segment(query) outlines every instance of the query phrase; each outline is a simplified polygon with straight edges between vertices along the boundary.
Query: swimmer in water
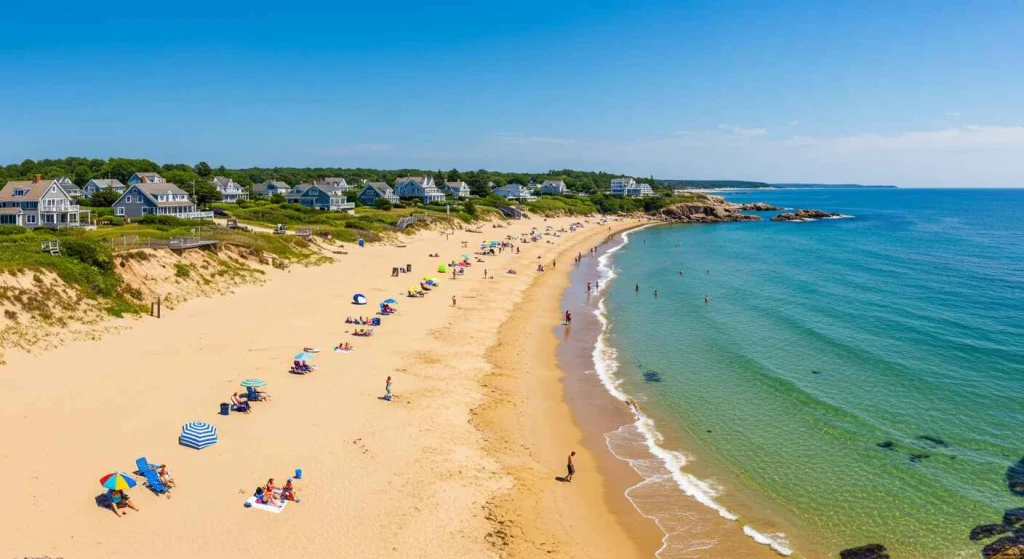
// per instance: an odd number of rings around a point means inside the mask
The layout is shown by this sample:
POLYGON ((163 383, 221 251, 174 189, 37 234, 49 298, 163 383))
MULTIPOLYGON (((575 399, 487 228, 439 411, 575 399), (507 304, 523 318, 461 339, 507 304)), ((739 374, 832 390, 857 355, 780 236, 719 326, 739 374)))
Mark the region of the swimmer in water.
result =
POLYGON ((638 282, 635 286, 635 291, 638 292, 639 292, 639 284, 638 282))
POLYGON ((657 298, 658 296, 658 290, 655 290, 654 293, 654 297, 657 298))
POLYGON ((706 293, 704 300, 706 304, 709 302, 709 297, 706 293))

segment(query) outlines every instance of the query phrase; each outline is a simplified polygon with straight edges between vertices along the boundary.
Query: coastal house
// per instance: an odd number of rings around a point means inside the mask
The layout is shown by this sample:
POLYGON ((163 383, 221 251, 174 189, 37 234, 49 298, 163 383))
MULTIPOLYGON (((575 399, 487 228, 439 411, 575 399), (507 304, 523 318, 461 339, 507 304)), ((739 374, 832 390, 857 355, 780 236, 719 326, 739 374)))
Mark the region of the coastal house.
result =
POLYGON ((353 188, 353 186, 347 183, 346 179, 339 177, 326 177, 315 182, 316 185, 329 187, 335 190, 348 190, 353 188))
POLYGON ((82 210, 56 180, 44 180, 37 174, 32 181, 9 181, 0 192, 0 225, 19 225, 30 229, 41 228, 60 228, 79 227, 90 223, 91 210, 82 210), (81 213, 86 213, 84 224, 81 213))
POLYGON ((445 194, 438 189, 434 183, 433 177, 420 176, 418 177, 402 177, 396 180, 394 191, 399 198, 416 198, 421 200, 425 203, 438 202, 442 202, 446 199, 445 194))
POLYGON ((537 199, 530 190, 526 187, 517 183, 511 183, 504 186, 493 189, 493 193, 503 198, 510 200, 515 200, 521 202, 533 201, 537 199))
POLYGON ((258 195, 269 197, 278 194, 285 195, 290 191, 292 187, 283 181, 268 181, 265 183, 253 184, 253 192, 258 195))
POLYGON ((132 185, 142 183, 165 183, 166 181, 162 176, 154 172, 135 172, 128 180, 128 185, 132 185))
POLYGON ((286 196, 288 203, 298 204, 308 208, 324 211, 337 211, 350 210, 355 207, 354 202, 348 202, 343 189, 335 188, 324 185, 305 185, 296 185, 286 196))
POLYGON ((438 188, 449 198, 457 199, 470 197, 471 194, 469 185, 463 181, 448 181, 438 188))
POLYGON ((540 187, 540 193, 550 195, 565 195, 568 191, 565 182, 561 180, 545 180, 540 187))
POLYGON ((367 182, 363 187, 358 194, 358 198, 361 203, 368 206, 374 205, 378 199, 384 199, 393 204, 398 204, 400 200, 391 187, 385 182, 367 182))
POLYGON ((60 185, 71 198, 78 198, 82 196, 82 191, 69 177, 64 176, 56 178, 55 182, 60 185))
POLYGON ((625 177, 611 179, 610 195, 621 196, 631 198, 636 198, 654 195, 653 189, 647 183, 637 183, 633 178, 625 177))
POLYGON ((161 182, 140 182, 127 187, 123 193, 113 205, 115 216, 130 218, 139 218, 145 215, 166 215, 183 219, 208 219, 213 217, 213 211, 198 211, 196 204, 192 202, 186 192, 173 183, 161 182))
POLYGON ((241 200, 247 200, 249 197, 248 191, 240 184, 236 183, 230 178, 220 176, 216 176, 213 180, 214 185, 222 195, 222 201, 228 203, 236 203, 241 200))
POLYGON ((90 197, 99 192, 107 190, 112 190, 120 194, 125 190, 125 185, 116 179, 91 179, 82 189, 83 196, 90 197))

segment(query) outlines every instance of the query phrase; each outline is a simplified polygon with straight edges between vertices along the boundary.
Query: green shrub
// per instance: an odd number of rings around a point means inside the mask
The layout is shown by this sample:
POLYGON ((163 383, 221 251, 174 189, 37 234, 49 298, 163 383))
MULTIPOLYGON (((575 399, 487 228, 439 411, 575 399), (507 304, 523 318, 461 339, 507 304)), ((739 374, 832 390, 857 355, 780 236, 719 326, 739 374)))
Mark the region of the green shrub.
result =
POLYGON ((78 239, 67 240, 62 243, 62 249, 66 256, 73 258, 83 263, 94 267, 102 271, 112 271, 114 267, 112 252, 109 246, 94 240, 78 239))
POLYGON ((0 225, 0 236, 4 236, 19 235, 27 233, 28 231, 27 229, 21 226, 11 225, 0 225))

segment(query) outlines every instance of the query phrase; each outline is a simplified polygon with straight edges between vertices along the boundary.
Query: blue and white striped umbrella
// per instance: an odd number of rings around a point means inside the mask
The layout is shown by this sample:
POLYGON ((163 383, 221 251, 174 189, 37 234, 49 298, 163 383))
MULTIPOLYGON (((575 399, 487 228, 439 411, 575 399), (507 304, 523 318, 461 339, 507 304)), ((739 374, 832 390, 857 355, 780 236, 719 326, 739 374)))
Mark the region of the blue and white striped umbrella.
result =
POLYGON ((181 445, 196 449, 202 449, 212 445, 218 442, 217 428, 202 421, 197 421, 186 424, 182 427, 181 433, 179 440, 181 445))

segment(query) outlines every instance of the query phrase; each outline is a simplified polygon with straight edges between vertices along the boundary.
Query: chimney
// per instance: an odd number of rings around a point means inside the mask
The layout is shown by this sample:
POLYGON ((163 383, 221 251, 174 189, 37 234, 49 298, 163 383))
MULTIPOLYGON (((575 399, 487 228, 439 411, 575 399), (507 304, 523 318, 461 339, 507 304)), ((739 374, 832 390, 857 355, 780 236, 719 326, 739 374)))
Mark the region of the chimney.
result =
POLYGON ((148 181, 146 176, 144 175, 142 175, 141 178, 141 182, 143 183, 147 183, 148 181))
POLYGON ((34 178, 34 183, 40 183, 41 181, 41 174, 36 174, 34 178))

